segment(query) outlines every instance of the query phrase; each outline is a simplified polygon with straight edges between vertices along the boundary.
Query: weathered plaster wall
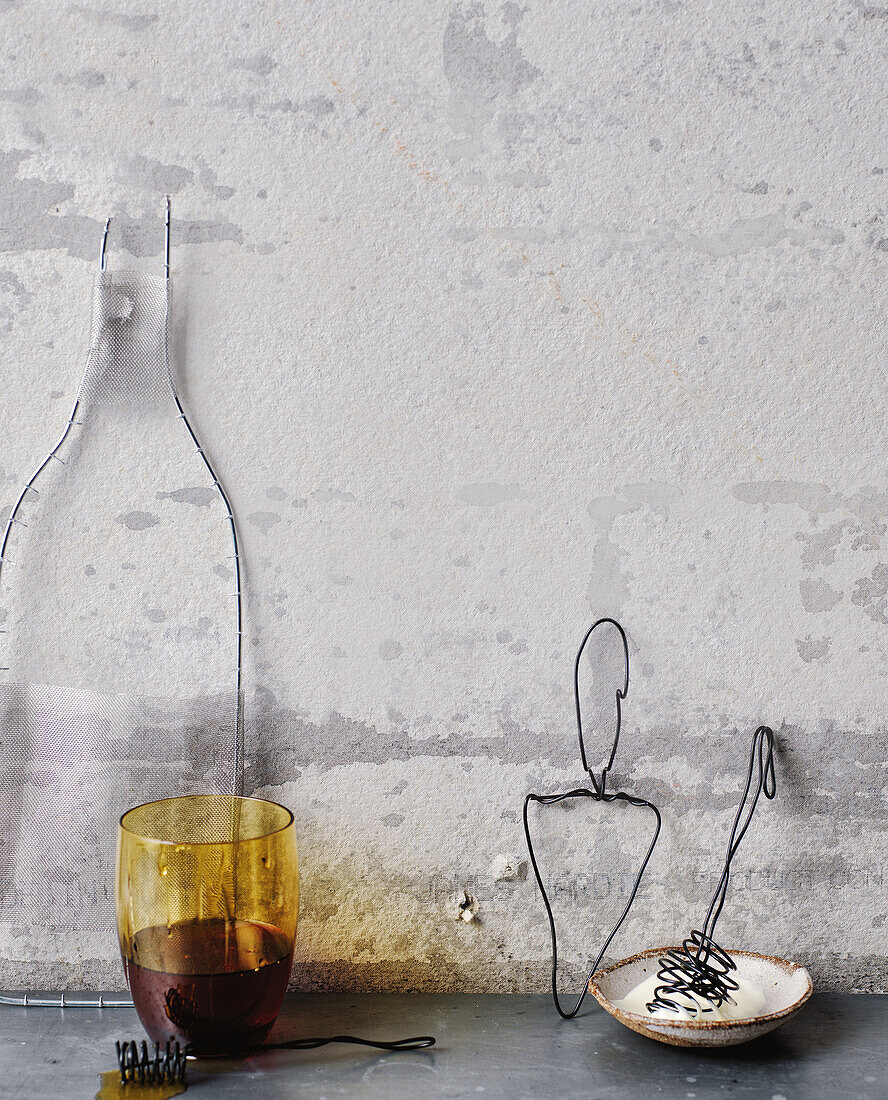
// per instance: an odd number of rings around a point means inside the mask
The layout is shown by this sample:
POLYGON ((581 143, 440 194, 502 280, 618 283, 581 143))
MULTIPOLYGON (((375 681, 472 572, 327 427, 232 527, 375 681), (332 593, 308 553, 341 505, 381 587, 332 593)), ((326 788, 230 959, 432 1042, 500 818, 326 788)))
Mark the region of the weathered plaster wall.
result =
MULTIPOLYGON (((0 504, 6 505, 59 430, 79 382, 88 293, 103 219, 113 213, 116 260, 160 263, 162 193, 173 194, 176 343, 188 404, 231 492, 245 541, 249 622, 248 786, 291 805, 299 822, 304 890, 296 980, 302 987, 544 989, 549 949, 538 897, 524 870, 519 806, 526 790, 562 789, 580 782, 569 694, 573 653, 593 616, 618 615, 630 633, 634 672, 617 772, 631 789, 660 801, 666 825, 640 905, 614 950, 622 953, 673 938, 699 919, 715 881, 754 725, 767 720, 780 732, 779 801, 763 809, 742 852, 721 931, 724 942, 799 958, 832 987, 887 989, 885 747, 888 593, 884 286, 888 261, 884 94, 888 64, 888 9, 878 2, 537 2, 522 4, 120 2, 103 7, 9 0, 0 3, 0 314, 4 364, 0 417, 0 504), (476 920, 456 920, 463 890, 475 899, 476 920)), ((648 825, 634 819, 621 837, 602 808, 551 836, 553 877, 572 956, 588 955, 620 898, 648 825)), ((84 937, 33 964, 17 930, 5 930, 6 978, 103 982, 117 970, 107 940, 84 937)), ((187 626, 146 593, 144 629, 156 654, 187 626)))

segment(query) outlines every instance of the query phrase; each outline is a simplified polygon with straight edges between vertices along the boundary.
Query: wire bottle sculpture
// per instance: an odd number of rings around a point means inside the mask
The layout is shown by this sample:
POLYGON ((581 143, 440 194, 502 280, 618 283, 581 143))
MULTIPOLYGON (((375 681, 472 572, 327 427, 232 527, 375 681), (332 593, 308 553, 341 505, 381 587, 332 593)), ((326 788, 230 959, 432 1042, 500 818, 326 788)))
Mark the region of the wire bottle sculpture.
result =
MULTIPOLYGON (((243 574, 238 532, 230 500, 187 415, 173 376, 170 346, 170 201, 166 197, 162 277, 108 269, 105 263, 111 218, 104 223, 93 295, 89 349, 78 395, 60 437, 18 494, 0 539, 0 593, 4 601, 0 638, 0 921, 54 936, 80 930, 106 932, 112 945, 114 828, 122 811, 143 800, 202 791, 241 794, 243 765, 243 574), (206 487, 179 488, 195 450, 206 487), (115 550, 132 558, 115 564, 114 580, 89 590, 86 578, 111 575, 106 565, 115 550), (166 599, 174 622, 152 635, 138 621, 163 624, 169 615, 144 604, 166 599), (222 619, 229 598, 234 609, 231 659, 222 619), (214 559, 218 518, 226 525, 228 546, 214 559), (186 549, 171 569, 165 564, 177 539, 186 549), (202 657, 193 683, 187 679, 196 648, 202 657), (83 557, 87 546, 98 556, 99 570, 83 557), (9 612, 9 599, 22 604, 16 617, 9 612), (99 476, 92 497, 82 486, 99 476), (145 658, 153 646, 162 655, 145 658)), ((131 1003, 128 998, 29 991, 0 996, 4 1004, 104 1007, 131 1003)))

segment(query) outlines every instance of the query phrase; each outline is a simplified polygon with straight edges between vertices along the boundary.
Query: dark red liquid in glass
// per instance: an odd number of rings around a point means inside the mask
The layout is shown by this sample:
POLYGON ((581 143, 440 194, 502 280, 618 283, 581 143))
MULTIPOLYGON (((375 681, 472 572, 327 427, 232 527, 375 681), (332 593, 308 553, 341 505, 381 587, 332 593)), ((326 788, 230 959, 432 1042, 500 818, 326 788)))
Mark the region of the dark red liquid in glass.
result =
POLYGON ((141 1022, 152 1039, 163 1044, 170 1040, 191 1045, 195 1053, 214 1055, 245 1051, 262 1043, 279 1013, 291 970, 293 946, 278 928, 258 922, 212 920, 142 929, 134 936, 131 959, 123 959, 129 986, 141 1022))

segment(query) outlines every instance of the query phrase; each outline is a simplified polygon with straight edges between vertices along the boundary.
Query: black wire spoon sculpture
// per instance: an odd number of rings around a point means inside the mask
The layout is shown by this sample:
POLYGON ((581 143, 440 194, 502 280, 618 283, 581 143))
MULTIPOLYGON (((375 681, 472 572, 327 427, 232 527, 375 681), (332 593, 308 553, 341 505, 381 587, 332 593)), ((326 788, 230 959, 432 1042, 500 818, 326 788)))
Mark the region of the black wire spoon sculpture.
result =
MULTIPOLYGON (((608 775, 617 753, 622 721, 622 703, 629 691, 629 659, 627 637, 621 625, 611 617, 596 620, 582 641, 574 666, 574 690, 581 761, 592 786, 553 794, 528 794, 524 800, 523 823, 530 860, 548 917, 552 955, 552 993, 556 1009, 563 1018, 570 1019, 577 1015, 601 961, 632 907, 661 831, 661 815, 655 804, 624 791, 608 791, 608 775), (545 888, 531 837, 528 812, 531 802, 548 805, 581 798, 604 803, 619 801, 652 810, 656 827, 625 906, 589 970, 583 988, 569 1011, 562 1006, 557 987, 558 967, 557 929, 551 903, 545 888), (607 623, 617 630, 622 643, 625 668, 623 684, 615 692, 616 722, 610 755, 598 778, 589 765, 585 745, 579 681, 582 656, 593 633, 607 623)), ((649 1012, 678 1016, 684 1012, 691 1016, 726 1003, 735 1004, 732 995, 739 987, 733 975, 737 964, 714 940, 715 928, 725 903, 733 857, 747 831, 762 792, 769 801, 777 795, 774 762, 775 736, 768 726, 758 726, 753 737, 745 788, 734 820, 722 874, 712 900, 702 930, 693 930, 680 947, 667 949, 659 960, 658 981, 651 1000, 646 1006, 649 1012)))
POLYGON ((647 1007, 649 1011, 659 1009, 677 1015, 683 1010, 695 1017, 701 1010, 700 1001, 719 1009, 725 1003, 735 1004, 732 995, 740 986, 733 976, 737 968, 733 958, 714 941, 715 928, 725 903, 733 858, 749 826, 761 793, 770 801, 776 796, 776 782, 773 756, 775 744, 774 732, 768 727, 760 726, 754 733, 744 792, 737 810, 729 840, 724 868, 709 908, 702 930, 694 929, 679 948, 670 949, 660 959, 659 982, 647 1007), (750 801, 757 764, 757 782, 750 801))

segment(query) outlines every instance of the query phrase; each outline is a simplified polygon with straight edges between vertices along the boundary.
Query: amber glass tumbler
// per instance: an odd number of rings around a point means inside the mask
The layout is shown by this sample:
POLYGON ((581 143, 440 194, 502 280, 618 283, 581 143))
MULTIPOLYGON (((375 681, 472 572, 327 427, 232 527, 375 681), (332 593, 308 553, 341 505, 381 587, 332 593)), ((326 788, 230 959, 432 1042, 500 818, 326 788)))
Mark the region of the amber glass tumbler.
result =
POLYGON ((161 1043, 177 1040, 197 1054, 220 1055, 246 1051, 262 1043, 278 1015, 290 976, 298 910, 298 868, 293 816, 288 809, 266 800, 218 795, 198 795, 160 800, 131 809, 121 818, 118 836, 116 887, 117 928, 124 967, 136 1010, 150 1038, 161 1043))

